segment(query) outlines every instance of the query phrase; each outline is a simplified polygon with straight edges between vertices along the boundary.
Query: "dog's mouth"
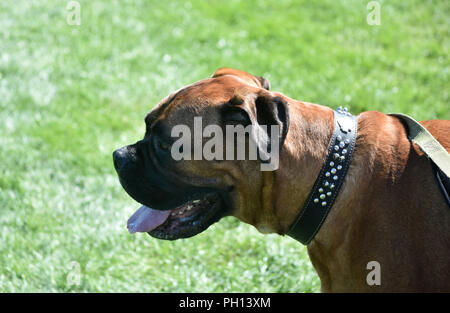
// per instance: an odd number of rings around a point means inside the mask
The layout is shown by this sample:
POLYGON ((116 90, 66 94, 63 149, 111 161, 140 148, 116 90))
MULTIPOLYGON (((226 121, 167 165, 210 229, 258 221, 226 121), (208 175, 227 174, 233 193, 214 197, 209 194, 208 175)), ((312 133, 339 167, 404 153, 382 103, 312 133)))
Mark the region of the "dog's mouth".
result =
POLYGON ((146 206, 141 206, 129 219, 127 223, 127 227, 130 233, 141 232, 146 232, 153 237, 161 239, 172 240, 191 237, 205 230, 211 225, 220 219, 223 215, 223 202, 218 193, 210 193, 208 194, 196 197, 173 209, 163 211, 152 209, 146 206))

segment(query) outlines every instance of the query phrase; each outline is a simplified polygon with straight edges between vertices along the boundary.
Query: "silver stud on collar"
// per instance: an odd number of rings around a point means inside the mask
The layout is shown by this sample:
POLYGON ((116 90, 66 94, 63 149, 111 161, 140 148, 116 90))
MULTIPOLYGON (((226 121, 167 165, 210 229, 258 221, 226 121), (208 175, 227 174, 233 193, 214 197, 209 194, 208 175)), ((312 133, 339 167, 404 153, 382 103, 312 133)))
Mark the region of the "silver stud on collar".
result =
POLYGON ((319 193, 323 193, 324 189, 323 191, 323 188, 319 188, 318 192, 319 190, 319 193))
POLYGON ((336 168, 332 168, 331 171, 332 174, 335 174, 337 172, 336 168))
POLYGON ((334 159, 338 159, 339 158, 339 154, 338 153, 334 153, 334 156, 333 154, 334 159))
POLYGON ((339 158, 340 162, 346 161, 345 160, 345 156, 340 156, 339 158))
POLYGON ((326 187, 330 186, 329 185, 329 182, 328 181, 324 181, 323 185, 326 187))
POLYGON ((347 154, 348 150, 347 152, 347 149, 344 149, 340 152, 344 155, 347 154))
POLYGON ((338 176, 336 174, 334 177, 333 175, 333 180, 336 180, 334 181, 338 180, 338 176))
POLYGON ((329 163, 330 167, 334 167, 335 163, 332 161, 329 163))
POLYGON ((337 170, 341 170, 342 169, 342 165, 338 165, 337 168, 337 170))
POLYGON ((342 148, 346 147, 345 146, 345 142, 340 141, 342 142, 339 143, 339 147, 342 148))
POLYGON ((350 142, 350 140, 349 139, 345 139, 344 143, 345 141, 345 144, 349 144, 350 142))
POLYGON ((330 175, 330 172, 326 172, 325 175, 326 177, 330 177, 331 173, 330 175))
POLYGON ((318 197, 317 199, 316 197, 313 201, 315 202, 313 203, 318 203, 319 201, 318 197))
POLYGON ((331 197, 330 196, 333 194, 331 192, 327 192, 327 196, 331 197))
POLYGON ((323 200, 323 198, 324 200, 326 196, 325 195, 325 194, 322 194, 318 197, 323 200))
POLYGON ((327 202, 325 201, 324 200, 321 204, 322 206, 326 206, 327 202))
POLYGON ((339 113, 349 116, 351 114, 348 112, 348 108, 346 107, 339 106, 336 111, 339 113))
POLYGON ((334 189, 335 188, 335 184, 334 183, 330 185, 330 189, 334 189))
POLYGON ((335 138, 339 141, 342 141, 342 137, 343 136, 339 135, 335 138))
POLYGON ((339 151, 339 146, 337 145, 335 145, 334 148, 335 151, 339 151))

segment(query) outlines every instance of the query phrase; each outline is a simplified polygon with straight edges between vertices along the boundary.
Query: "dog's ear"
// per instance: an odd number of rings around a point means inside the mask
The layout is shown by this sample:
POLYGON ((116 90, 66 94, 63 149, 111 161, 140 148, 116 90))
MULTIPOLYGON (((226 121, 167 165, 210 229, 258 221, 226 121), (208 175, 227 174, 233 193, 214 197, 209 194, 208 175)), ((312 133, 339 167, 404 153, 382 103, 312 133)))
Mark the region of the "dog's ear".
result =
POLYGON ((248 105, 241 97, 234 97, 227 105, 223 112, 223 118, 226 124, 242 125, 244 126, 252 125, 251 134, 252 139, 256 144, 258 151, 258 156, 262 163, 266 163, 270 161, 270 155, 273 154, 272 147, 272 143, 275 143, 280 151, 284 144, 289 128, 289 106, 287 101, 278 96, 274 96, 269 92, 264 91, 256 95, 253 105, 248 105), (271 126, 277 126, 275 129, 271 126), (272 137, 277 135, 277 138, 272 137))
POLYGON ((257 79, 258 79, 262 87, 263 88, 267 90, 270 90, 271 85, 270 84, 269 80, 261 76, 253 76, 257 79))
POLYGON ((255 76, 246 72, 240 70, 228 68, 221 68, 217 70, 216 70, 212 76, 212 78, 219 77, 225 75, 233 75, 239 77, 247 82, 251 85, 269 90, 270 90, 270 82, 266 79, 260 76, 255 76))
POLYGON ((278 142, 279 150, 283 147, 289 128, 289 106, 287 101, 280 97, 271 95, 270 93, 264 92, 257 96, 255 100, 255 117, 256 121, 253 123, 258 133, 255 134, 255 139, 259 148, 260 157, 264 163, 268 157, 261 154, 272 150, 271 143, 278 142), (273 138, 272 126, 277 126, 279 131, 274 133, 279 136, 277 138, 273 138), (264 145, 265 149, 260 148, 264 145), (265 143, 262 141, 267 140, 265 143))

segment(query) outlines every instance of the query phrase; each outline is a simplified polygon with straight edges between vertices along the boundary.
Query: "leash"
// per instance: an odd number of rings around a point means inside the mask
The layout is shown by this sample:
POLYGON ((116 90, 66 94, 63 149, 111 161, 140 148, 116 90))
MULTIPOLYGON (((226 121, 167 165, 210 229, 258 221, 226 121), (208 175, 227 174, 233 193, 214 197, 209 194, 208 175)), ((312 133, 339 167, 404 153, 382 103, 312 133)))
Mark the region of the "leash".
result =
POLYGON ((357 118, 348 112, 347 108, 339 107, 334 113, 334 129, 328 150, 328 154, 325 163, 321 169, 319 175, 314 184, 300 213, 291 227, 287 234, 293 238, 306 245, 311 241, 320 229, 336 199, 349 168, 355 146, 357 133, 357 118))
POLYGON ((428 130, 415 120, 409 116, 404 114, 390 114, 388 115, 396 117, 399 119, 406 125, 409 140, 417 144, 423 153, 436 164, 437 167, 448 177, 450 177, 450 155, 440 143, 428 131, 428 130))
POLYGON ((418 145, 421 151, 430 159, 435 178, 447 204, 450 207, 450 155, 446 150, 435 138, 429 131, 413 118, 404 114, 388 114, 391 116, 397 117, 406 127, 408 139, 418 145))

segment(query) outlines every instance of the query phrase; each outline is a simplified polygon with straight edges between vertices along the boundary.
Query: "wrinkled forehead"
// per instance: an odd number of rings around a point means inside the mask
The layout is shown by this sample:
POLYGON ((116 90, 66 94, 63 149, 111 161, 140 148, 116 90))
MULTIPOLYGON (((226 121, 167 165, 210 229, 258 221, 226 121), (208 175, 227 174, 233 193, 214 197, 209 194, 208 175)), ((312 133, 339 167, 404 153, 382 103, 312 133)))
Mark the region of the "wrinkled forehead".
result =
POLYGON ((237 94, 241 94, 258 88, 249 85, 244 81, 238 77, 230 75, 226 75, 218 77, 203 80, 187 86, 173 93, 164 99, 149 113, 145 119, 149 126, 158 120, 174 120, 179 121, 185 119, 189 119, 200 114, 206 110, 212 110, 230 101, 233 96, 237 94))

